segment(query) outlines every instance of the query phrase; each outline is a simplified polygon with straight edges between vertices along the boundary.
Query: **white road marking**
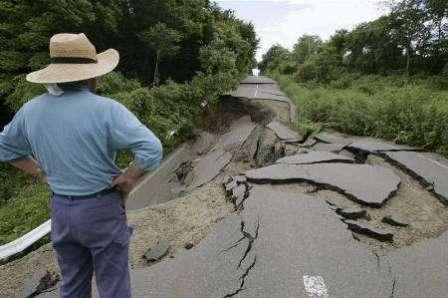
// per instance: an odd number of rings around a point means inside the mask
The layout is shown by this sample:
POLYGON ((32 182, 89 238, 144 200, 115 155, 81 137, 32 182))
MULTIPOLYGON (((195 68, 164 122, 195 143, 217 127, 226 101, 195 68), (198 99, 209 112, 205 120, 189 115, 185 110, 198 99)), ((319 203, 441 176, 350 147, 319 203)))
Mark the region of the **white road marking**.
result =
POLYGON ((325 284, 324 280, 322 276, 318 276, 304 275, 303 277, 303 281, 305 288, 306 293, 308 297, 322 297, 327 298, 329 297, 327 288, 325 284))
POLYGON ((255 95, 254 93, 254 98, 256 98, 258 93, 259 84, 257 84, 256 86, 255 95))

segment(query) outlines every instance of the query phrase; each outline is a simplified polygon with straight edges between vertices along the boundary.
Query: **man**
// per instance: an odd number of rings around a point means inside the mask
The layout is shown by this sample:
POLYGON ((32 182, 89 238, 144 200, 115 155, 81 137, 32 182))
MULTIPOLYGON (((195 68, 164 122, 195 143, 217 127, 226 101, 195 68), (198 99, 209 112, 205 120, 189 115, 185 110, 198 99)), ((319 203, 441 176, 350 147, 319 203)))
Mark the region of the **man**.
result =
POLYGON ((50 40, 51 64, 45 68, 27 75, 27 81, 45 84, 49 91, 25 104, 16 114, 12 121, 0 135, 0 161, 9 162, 16 167, 47 182, 54 193, 51 201, 52 215, 51 237, 62 275, 61 297, 90 297, 92 276, 94 272, 100 297, 130 297, 130 280, 128 266, 129 240, 133 230, 127 225, 124 202, 137 180, 145 172, 154 170, 159 166, 162 155, 162 147, 160 142, 149 129, 142 125, 136 117, 122 105, 110 99, 92 94, 96 86, 96 78, 113 70, 118 65, 119 57, 117 50, 110 49, 97 55, 95 48, 84 34, 56 34, 50 40), (115 164, 116 150, 131 149, 136 159, 124 173, 115 164))

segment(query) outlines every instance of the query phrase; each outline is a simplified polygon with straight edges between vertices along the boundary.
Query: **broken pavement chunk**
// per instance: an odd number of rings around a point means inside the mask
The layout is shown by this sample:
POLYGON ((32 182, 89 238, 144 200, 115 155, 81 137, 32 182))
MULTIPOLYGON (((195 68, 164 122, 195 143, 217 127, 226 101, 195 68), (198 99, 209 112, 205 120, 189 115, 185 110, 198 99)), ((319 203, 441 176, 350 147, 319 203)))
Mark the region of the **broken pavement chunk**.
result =
POLYGON ((372 227, 366 224, 351 220, 345 220, 347 221, 343 221, 348 225, 348 227, 351 231, 371 237, 383 242, 392 242, 393 240, 393 234, 389 231, 372 227))
POLYGON ((351 143, 353 141, 349 139, 341 136, 337 134, 330 133, 324 132, 322 132, 318 134, 313 137, 321 142, 333 144, 345 144, 347 145, 351 143))
POLYGON ((341 162, 354 163, 354 159, 349 157, 337 154, 331 152, 321 151, 313 151, 303 154, 298 154, 282 158, 276 161, 278 163, 295 164, 308 164, 328 162, 341 162))
POLYGON ((170 245, 168 241, 164 240, 160 240, 155 246, 147 250, 148 251, 144 254, 144 258, 149 262, 154 262, 160 260, 167 255, 168 252, 170 248, 170 245))
POLYGON ((335 190, 345 195, 352 200, 361 204, 378 208, 382 206, 398 189, 401 180, 392 170, 379 166, 375 166, 364 164, 326 163, 321 163, 317 164, 305 165, 276 164, 266 167, 247 171, 246 176, 250 182, 261 183, 267 183, 271 182, 282 183, 287 183, 296 181, 313 183, 326 188, 335 190))
POLYGON ((303 137, 301 136, 296 132, 276 121, 273 121, 267 125, 268 128, 275 132, 276 135, 282 140, 288 142, 299 142, 303 140, 303 137))
POLYGON ((227 151, 232 151, 241 147, 256 126, 256 124, 251 121, 251 116, 244 116, 233 122, 228 132, 221 136, 218 143, 214 148, 221 148, 227 151))
POLYGON ((193 177, 193 180, 190 187, 199 187, 207 183, 217 176, 221 171, 231 160, 233 156, 231 152, 228 152, 221 149, 217 149, 210 152, 199 161, 193 169, 192 173, 193 177))
POLYGON ((425 186, 429 186, 433 188, 433 191, 444 205, 448 205, 448 161, 441 156, 433 153, 411 152, 401 151, 396 152, 383 152, 384 156, 389 160, 403 168, 413 176, 419 179, 425 186))
POLYGON ((53 271, 49 271, 47 270, 44 275, 42 272, 34 272, 30 280, 25 282, 25 286, 24 297, 35 297, 42 293, 50 291, 52 289, 56 290, 56 286, 61 279, 59 274, 53 271))
POLYGON ((384 217, 383 216, 382 222, 387 223, 394 226, 405 227, 409 225, 409 224, 405 219, 400 216, 396 215, 388 215, 384 217))
POLYGON ((336 211, 336 213, 347 219, 353 219, 353 220, 362 218, 367 219, 371 218, 367 215, 367 211, 360 208, 337 208, 336 211))
POLYGON ((420 151, 423 149, 419 148, 402 145, 395 144, 388 142, 375 139, 365 138, 352 143, 348 147, 355 150, 371 153, 375 154, 384 151, 420 151))
POLYGON ((347 145, 348 144, 340 144, 334 143, 330 144, 321 142, 317 142, 316 144, 312 146, 312 149, 316 151, 326 151, 330 152, 337 153, 341 152, 347 145))

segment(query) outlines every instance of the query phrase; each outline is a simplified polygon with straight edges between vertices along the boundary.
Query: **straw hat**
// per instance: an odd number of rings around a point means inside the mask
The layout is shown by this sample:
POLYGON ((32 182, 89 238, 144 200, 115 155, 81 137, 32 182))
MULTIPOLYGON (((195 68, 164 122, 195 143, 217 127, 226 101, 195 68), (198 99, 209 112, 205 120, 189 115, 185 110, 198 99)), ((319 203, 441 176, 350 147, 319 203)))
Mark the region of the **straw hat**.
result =
POLYGON ((109 49, 97 55, 96 50, 94 46, 83 33, 75 34, 61 33, 53 36, 50 40, 50 50, 51 64, 43 69, 31 73, 26 76, 27 81, 35 83, 41 83, 48 84, 80 81, 101 76, 113 70, 118 65, 119 59, 119 53, 113 49, 109 49))

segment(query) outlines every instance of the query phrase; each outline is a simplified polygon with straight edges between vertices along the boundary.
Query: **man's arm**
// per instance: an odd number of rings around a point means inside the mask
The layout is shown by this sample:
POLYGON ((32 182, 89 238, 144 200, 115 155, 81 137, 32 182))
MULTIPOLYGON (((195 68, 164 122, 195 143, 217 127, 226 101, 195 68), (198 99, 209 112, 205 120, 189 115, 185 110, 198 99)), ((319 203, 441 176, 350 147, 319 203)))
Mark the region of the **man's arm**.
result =
POLYGON ((24 115, 24 107, 22 107, 15 115, 12 121, 7 125, 4 128, 0 133, 0 162, 10 163, 15 167, 44 181, 46 181, 45 174, 40 169, 38 164, 31 156, 31 147, 27 139, 26 134, 24 115))
POLYGON ((129 149, 134 153, 135 161, 127 168, 123 174, 118 177, 112 182, 111 187, 118 186, 126 199, 138 180, 144 173, 154 171, 159 167, 161 162, 163 149, 160 140, 154 134, 154 133, 145 126, 127 109, 122 104, 116 104, 114 108, 110 125, 111 143, 116 150, 129 149))
POLYGON ((28 156, 21 159, 10 162, 10 164, 26 173, 31 175, 35 177, 41 181, 42 182, 46 184, 48 183, 46 174, 45 173, 40 167, 36 160, 35 160, 30 156, 28 156))

